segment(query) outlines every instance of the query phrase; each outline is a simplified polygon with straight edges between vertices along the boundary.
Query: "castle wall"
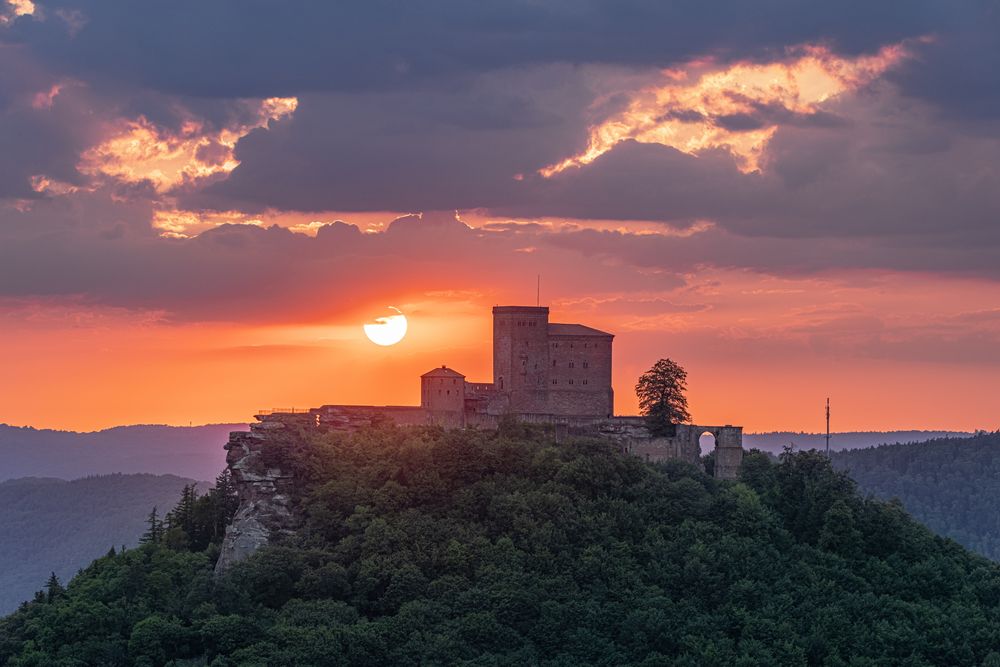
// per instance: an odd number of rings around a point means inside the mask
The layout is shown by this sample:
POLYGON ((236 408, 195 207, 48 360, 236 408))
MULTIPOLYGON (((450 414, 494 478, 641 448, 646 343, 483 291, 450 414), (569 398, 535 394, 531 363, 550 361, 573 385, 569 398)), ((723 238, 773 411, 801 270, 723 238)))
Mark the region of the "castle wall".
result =
POLYGON ((587 415, 609 417, 613 415, 613 391, 611 386, 612 336, 580 335, 549 335, 549 391, 547 412, 557 415, 587 415))

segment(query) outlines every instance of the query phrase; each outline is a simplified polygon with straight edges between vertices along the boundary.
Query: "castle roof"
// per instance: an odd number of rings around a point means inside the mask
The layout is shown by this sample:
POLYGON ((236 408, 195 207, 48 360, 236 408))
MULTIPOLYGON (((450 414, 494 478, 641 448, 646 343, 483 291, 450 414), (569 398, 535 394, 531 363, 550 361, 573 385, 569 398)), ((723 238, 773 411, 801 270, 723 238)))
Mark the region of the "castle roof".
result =
POLYGON ((577 324, 548 323, 548 336, 590 336, 613 337, 613 334, 601 331, 584 325, 577 324))
POLYGON ((465 378, 464 375, 443 365, 441 367, 433 369, 425 373, 421 376, 422 378, 433 377, 461 378, 465 378))

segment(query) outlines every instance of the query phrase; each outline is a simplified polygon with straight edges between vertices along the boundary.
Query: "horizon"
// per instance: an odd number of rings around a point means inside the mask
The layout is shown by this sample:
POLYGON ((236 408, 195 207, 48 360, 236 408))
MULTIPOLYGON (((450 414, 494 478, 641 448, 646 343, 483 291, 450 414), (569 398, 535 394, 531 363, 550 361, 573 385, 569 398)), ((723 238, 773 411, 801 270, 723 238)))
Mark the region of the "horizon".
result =
MULTIPOLYGON (((105 432, 110 430, 126 428, 187 428, 191 429, 224 426, 249 426, 253 421, 217 421, 195 424, 145 423, 125 423, 96 428, 91 430, 80 430, 56 428, 29 424, 16 424, 0 421, 0 427, 85 435, 105 432)), ((837 436, 850 435, 908 433, 941 433, 972 436, 982 433, 990 433, 999 430, 981 429, 959 430, 949 429, 902 428, 873 430, 873 429, 830 431, 831 439, 837 436)), ((821 436, 825 435, 825 431, 805 431, 781 428, 760 431, 744 430, 743 436, 786 435, 821 436)))

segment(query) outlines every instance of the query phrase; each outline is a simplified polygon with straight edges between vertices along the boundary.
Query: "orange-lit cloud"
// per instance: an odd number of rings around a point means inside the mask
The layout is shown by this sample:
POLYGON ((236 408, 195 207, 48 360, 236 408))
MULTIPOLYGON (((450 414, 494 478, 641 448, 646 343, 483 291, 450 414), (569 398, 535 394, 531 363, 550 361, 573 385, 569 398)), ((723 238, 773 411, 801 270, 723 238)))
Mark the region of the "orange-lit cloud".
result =
POLYGON ((59 94, 65 85, 61 83, 55 83, 48 90, 42 91, 37 93, 33 96, 31 106, 36 109, 51 109, 55 99, 59 94))
POLYGON ((788 60, 763 64, 742 62, 717 68, 711 61, 695 62, 680 70, 663 70, 660 83, 631 93, 625 109, 589 129, 588 147, 582 152, 540 170, 543 176, 550 177, 569 168, 588 164, 626 140, 664 145, 692 155, 711 149, 723 149, 730 152, 743 173, 760 170, 765 148, 779 126, 777 121, 760 111, 777 110, 788 116, 807 117, 821 111, 824 102, 871 82, 908 55, 905 46, 898 44, 882 48, 875 55, 852 58, 838 56, 825 46, 805 46, 792 50, 788 60))
POLYGON ((41 194, 47 194, 59 196, 73 193, 79 191, 78 187, 68 183, 52 179, 44 175, 33 175, 30 180, 30 184, 33 190, 41 194))
POLYGON ((348 218, 363 232, 372 233, 384 230, 387 221, 406 214, 399 212, 327 212, 307 213, 269 209, 258 213, 248 214, 238 210, 216 211, 192 211, 165 206, 153 211, 152 226, 165 238, 191 238, 207 230, 226 224, 250 225, 260 227, 278 226, 306 236, 315 236, 321 228, 336 221, 348 218))
POLYGON ((150 181, 158 192, 167 192, 185 184, 228 173, 240 165, 233 153, 238 141, 254 129, 267 126, 269 122, 292 114, 299 104, 296 97, 284 98, 268 98, 257 103, 255 119, 248 123, 239 123, 219 129, 208 129, 203 122, 193 118, 185 122, 177 132, 157 126, 144 117, 133 120, 121 120, 116 123, 109 138, 84 152, 77 167, 84 174, 106 176, 130 183, 150 181))

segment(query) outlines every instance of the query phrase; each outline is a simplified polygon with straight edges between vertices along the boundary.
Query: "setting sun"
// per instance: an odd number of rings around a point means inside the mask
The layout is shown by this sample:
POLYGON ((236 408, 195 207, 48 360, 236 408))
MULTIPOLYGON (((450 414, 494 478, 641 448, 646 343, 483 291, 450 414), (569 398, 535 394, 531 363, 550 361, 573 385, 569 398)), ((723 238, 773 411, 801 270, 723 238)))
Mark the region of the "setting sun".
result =
POLYGON ((391 346, 399 342, 405 337, 407 330, 407 322, 406 318, 399 309, 389 306, 386 314, 377 317, 363 326, 364 331, 369 340, 380 346, 391 346))

